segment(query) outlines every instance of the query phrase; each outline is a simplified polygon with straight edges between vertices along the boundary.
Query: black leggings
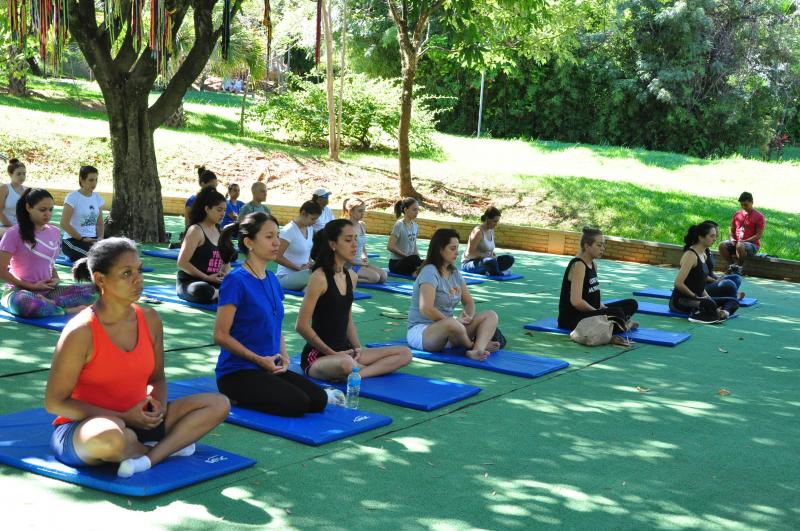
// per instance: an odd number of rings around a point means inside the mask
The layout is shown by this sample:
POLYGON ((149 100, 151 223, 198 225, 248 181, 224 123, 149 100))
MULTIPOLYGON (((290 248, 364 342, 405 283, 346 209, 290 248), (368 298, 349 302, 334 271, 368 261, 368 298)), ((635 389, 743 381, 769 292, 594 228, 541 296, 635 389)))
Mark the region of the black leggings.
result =
POLYGON ((72 238, 67 238, 62 241, 61 251, 70 261, 75 262, 82 258, 87 256, 88 252, 94 243, 92 242, 83 241, 72 238))
POLYGON ((606 308, 589 312, 581 312, 579 319, 573 323, 568 323, 572 326, 566 327, 573 331, 577 326, 578 322, 589 317, 601 315, 607 315, 614 324, 614 333, 626 331, 626 324, 638 309, 638 304, 636 300, 632 299, 625 299, 614 302, 606 303, 606 308))
POLYGON ((414 274, 421 264, 422 260, 419 255, 412 255, 399 259, 390 259, 388 266, 390 272, 403 275, 410 275, 414 274))
POLYGON ((223 376, 216 381, 220 392, 225 395, 237 406, 284 417, 299 417, 307 413, 323 411, 327 404, 327 395, 323 389, 306 378, 291 371, 276 375, 260 370, 243 370, 223 376))
POLYGON ((192 280, 184 283, 180 280, 176 280, 176 292, 179 298, 191 302, 201 304, 209 304, 214 302, 214 295, 215 291, 218 287, 207 282, 198 280, 192 280))
POLYGON ((677 297, 673 296, 669 302, 670 311, 687 313, 691 314, 698 310, 706 314, 714 315, 717 309, 721 309, 726 310, 732 316, 740 306, 737 297, 713 297, 709 299, 704 298, 700 299, 691 299, 687 297, 679 296, 677 297))

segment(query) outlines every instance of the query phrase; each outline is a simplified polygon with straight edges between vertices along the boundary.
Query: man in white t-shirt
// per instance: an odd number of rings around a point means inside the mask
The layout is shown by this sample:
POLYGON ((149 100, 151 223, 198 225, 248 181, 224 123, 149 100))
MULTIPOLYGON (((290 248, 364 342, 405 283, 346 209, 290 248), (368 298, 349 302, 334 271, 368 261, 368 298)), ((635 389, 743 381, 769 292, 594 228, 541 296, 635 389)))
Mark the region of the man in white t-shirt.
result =
POLYGON ((318 204, 322 208, 322 213, 314 224, 313 228, 314 232, 318 232, 324 228, 326 224, 334 219, 332 211, 327 205, 328 205, 331 192, 324 188, 319 188, 314 193, 312 197, 312 201, 318 204))

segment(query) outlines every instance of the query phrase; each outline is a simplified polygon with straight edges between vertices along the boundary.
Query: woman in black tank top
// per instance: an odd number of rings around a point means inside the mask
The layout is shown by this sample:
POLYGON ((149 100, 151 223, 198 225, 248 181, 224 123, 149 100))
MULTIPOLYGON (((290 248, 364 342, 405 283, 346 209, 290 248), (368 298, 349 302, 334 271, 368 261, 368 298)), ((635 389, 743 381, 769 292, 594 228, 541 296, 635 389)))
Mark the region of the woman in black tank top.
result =
MULTIPOLYGON (((598 229, 584 228, 580 244, 581 253, 568 264, 562 282, 559 304, 558 326, 572 331, 583 318, 606 314, 614 323, 616 332, 622 332, 638 326, 638 323, 629 321, 639 307, 634 299, 628 299, 602 304, 595 260, 602 256, 605 248, 605 239, 598 229)), ((628 342, 615 336, 613 342, 624 344, 628 342)))
POLYGON ((307 342, 302 353, 301 365, 306 374, 315 378, 329 380, 345 380, 354 367, 358 367, 362 377, 367 377, 390 373, 408 364, 411 360, 411 353, 407 346, 398 346, 362 349, 352 318, 353 287, 357 282, 357 275, 345 266, 354 259, 357 245, 355 228, 349 219, 337 219, 328 223, 324 229, 315 233, 311 256, 314 260, 313 269, 297 319, 295 328, 307 342))
POLYGON ((704 222, 698 225, 692 225, 684 238, 684 253, 680 262, 680 269, 677 275, 669 304, 671 311, 689 313, 689 320, 698 323, 715 323, 726 319, 739 308, 738 299, 734 297, 710 297, 706 290, 707 279, 711 273, 707 261, 707 251, 717 238, 717 226, 710 222, 704 222))
POLYGON ((190 210, 190 226, 183 241, 178 258, 178 268, 176 286, 176 293, 181 299, 201 304, 210 304, 217 300, 219 287, 230 266, 222 260, 218 247, 220 232, 218 226, 225 213, 226 203, 224 196, 212 188, 205 188, 197 196, 190 210))

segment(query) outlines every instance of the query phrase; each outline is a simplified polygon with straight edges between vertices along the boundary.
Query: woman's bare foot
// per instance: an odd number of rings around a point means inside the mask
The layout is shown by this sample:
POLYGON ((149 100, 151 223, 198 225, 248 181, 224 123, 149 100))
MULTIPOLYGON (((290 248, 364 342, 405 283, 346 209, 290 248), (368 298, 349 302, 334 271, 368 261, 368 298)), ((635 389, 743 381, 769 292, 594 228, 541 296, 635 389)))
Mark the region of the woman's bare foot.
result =
POLYGON ((486 346, 486 350, 489 352, 495 352, 499 350, 500 350, 500 343, 496 341, 489 341, 486 346))
POLYGON ((729 318, 730 314, 728 311, 721 309, 718 310, 718 315, 721 320, 725 320, 729 318))
POLYGON ((628 330, 630 331, 635 330, 639 328, 639 324, 638 322, 633 320, 629 320, 627 324, 628 330))
POLYGON ((489 352, 485 350, 466 350, 465 355, 469 358, 480 361, 485 361, 489 354, 489 352))
POLYGON ((744 298, 745 298, 745 292, 739 292, 738 295, 738 299, 741 300, 744 298))
POLYGON ((619 346, 629 347, 633 345, 632 344, 631 341, 622 336, 614 335, 613 335, 611 339, 611 344, 619 346))

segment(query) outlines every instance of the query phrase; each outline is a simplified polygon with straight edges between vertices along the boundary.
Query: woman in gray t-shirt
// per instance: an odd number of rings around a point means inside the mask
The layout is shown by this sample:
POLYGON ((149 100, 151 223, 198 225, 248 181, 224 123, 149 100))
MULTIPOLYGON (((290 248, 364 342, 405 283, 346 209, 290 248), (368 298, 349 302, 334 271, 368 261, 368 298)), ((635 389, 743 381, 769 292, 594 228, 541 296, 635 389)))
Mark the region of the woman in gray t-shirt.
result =
POLYGON ((455 266, 459 250, 459 234, 451 229, 439 229, 434 234, 430 242, 426 259, 422 266, 415 282, 408 317, 407 341, 410 347, 435 352, 450 347, 464 347, 466 357, 483 361, 490 353, 499 349, 499 344, 492 340, 498 326, 498 315, 492 310, 476 313, 475 304, 459 271, 455 266), (460 301, 463 307, 460 315, 456 318, 453 311, 460 301))
POLYGON ((419 205, 415 198, 408 197, 396 202, 394 206, 395 215, 398 219, 393 228, 387 244, 387 249, 390 253, 388 267, 390 272, 402 275, 415 275, 422 262, 418 251, 416 242, 419 235, 419 227, 415 220, 419 212, 419 205))

